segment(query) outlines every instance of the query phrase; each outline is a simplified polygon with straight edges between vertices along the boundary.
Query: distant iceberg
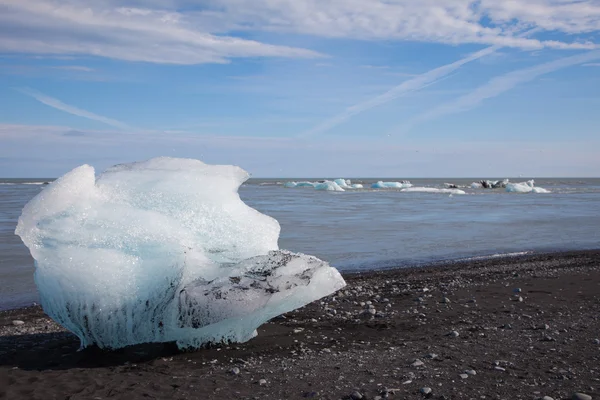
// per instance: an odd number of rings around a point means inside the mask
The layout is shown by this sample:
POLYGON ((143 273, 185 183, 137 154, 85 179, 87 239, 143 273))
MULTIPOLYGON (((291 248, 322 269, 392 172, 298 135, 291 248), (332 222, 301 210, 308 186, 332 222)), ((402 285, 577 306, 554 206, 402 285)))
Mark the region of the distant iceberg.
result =
POLYGON ((379 181, 373 184, 372 183, 371 188, 377 189, 384 188, 408 188, 413 187, 411 183, 407 181, 397 182, 387 182, 379 181))
POLYGON ((552 193, 548 190, 540 187, 534 187, 534 180, 529 180, 529 181, 517 183, 508 183, 506 186, 506 192, 527 193, 552 193))
POLYGON ((400 190, 403 192, 416 192, 433 193, 452 194, 456 194, 461 195, 466 194, 466 192, 462 190, 458 189, 451 189, 447 188, 439 189, 441 188, 421 187, 410 187, 412 188, 407 188, 400 190))
POLYGON ((329 191, 340 191, 342 192, 346 190, 343 188, 334 181, 326 181, 321 183, 317 183, 314 187, 316 190, 329 191))
POLYGON ((162 157, 143 162, 118 165, 109 169, 96 178, 94 169, 87 165, 76 168, 48 186, 25 206, 16 229, 35 260, 35 280, 45 313, 79 337, 82 348, 94 344, 102 348, 118 348, 139 343, 176 341, 180 348, 196 348, 210 342, 248 340, 256 335, 256 329, 267 320, 330 294, 346 285, 337 270, 315 257, 278 250, 279 225, 276 220, 249 207, 240 199, 237 189, 250 176, 239 167, 208 165, 197 160, 162 157))

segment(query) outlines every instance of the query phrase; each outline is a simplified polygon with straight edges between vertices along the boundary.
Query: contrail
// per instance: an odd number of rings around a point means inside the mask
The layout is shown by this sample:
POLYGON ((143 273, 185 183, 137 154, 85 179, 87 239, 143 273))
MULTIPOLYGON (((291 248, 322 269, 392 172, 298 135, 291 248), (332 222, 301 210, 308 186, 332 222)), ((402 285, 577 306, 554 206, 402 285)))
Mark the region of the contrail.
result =
POLYGON ((433 69, 406 81, 382 94, 364 102, 355 105, 348 108, 343 112, 327 120, 313 128, 299 135, 299 137, 308 137, 328 130, 340 124, 353 116, 380 105, 412 92, 417 91, 435 83, 444 77, 466 64, 493 53, 501 47, 495 45, 483 49, 455 62, 433 69))
POLYGON ((18 89, 18 90, 23 93, 34 98, 35 99, 44 104, 54 108, 74 115, 93 120, 98 121, 117 128, 127 130, 133 128, 122 122, 106 117, 66 104, 59 100, 28 88, 18 89))
POLYGON ((585 53, 563 58, 535 66, 510 72, 506 74, 495 77, 483 85, 475 89, 471 92, 417 116, 404 125, 399 130, 406 131, 419 123, 446 115, 465 111, 473 108, 483 101, 490 98, 495 97, 513 88, 519 84, 530 81, 542 75, 553 72, 560 69, 600 59, 600 51, 597 50, 585 53))

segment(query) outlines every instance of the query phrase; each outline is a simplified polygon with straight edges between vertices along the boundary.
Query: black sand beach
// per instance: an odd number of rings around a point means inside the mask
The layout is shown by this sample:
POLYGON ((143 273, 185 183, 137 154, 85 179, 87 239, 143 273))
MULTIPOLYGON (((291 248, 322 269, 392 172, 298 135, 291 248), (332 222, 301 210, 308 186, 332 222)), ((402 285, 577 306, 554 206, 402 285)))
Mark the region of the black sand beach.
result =
POLYGON ((78 351, 78 340, 48 319, 39 306, 0 312, 0 398, 5 399, 334 399, 539 399, 572 399, 576 392, 600 399, 600 251, 581 251, 472 261, 432 267, 390 270, 346 275, 348 286, 340 292, 263 325, 259 330, 259 336, 247 343, 216 347, 183 354, 170 344, 144 345, 113 352, 90 349, 78 351))

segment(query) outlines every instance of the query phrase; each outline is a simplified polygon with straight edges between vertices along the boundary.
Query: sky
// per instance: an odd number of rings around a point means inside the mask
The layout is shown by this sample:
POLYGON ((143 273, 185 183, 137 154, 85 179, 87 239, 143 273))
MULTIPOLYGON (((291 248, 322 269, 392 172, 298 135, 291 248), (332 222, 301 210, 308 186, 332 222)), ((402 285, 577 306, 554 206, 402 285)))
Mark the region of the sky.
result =
POLYGON ((211 164, 236 164, 257 177, 495 177, 600 176, 600 0, 93 0, 0 0, 0 177, 57 177, 82 164, 93 165, 99 173, 110 165, 162 156, 196 158, 211 164))

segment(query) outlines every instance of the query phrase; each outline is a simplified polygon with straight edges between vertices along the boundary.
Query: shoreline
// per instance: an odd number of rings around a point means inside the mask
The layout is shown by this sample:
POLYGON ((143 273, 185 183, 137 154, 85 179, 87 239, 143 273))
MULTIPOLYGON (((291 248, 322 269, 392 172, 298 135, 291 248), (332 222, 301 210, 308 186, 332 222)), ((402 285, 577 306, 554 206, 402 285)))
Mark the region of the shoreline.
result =
POLYGON ((550 396, 555 399, 570 399, 575 392, 584 392, 596 399, 600 394, 600 249, 523 255, 438 263, 432 265, 342 273, 349 286, 335 294, 268 322, 259 328, 259 336, 246 343, 214 346, 194 352, 178 352, 169 344, 142 345, 111 352, 88 349, 78 352, 78 340, 46 317, 39 306, 0 311, 0 399, 68 398, 73 399, 201 398, 278 399, 295 398, 340 399, 359 394, 365 399, 385 398, 488 399, 532 399, 550 396), (12 320, 22 320, 24 325, 14 326, 12 320))

